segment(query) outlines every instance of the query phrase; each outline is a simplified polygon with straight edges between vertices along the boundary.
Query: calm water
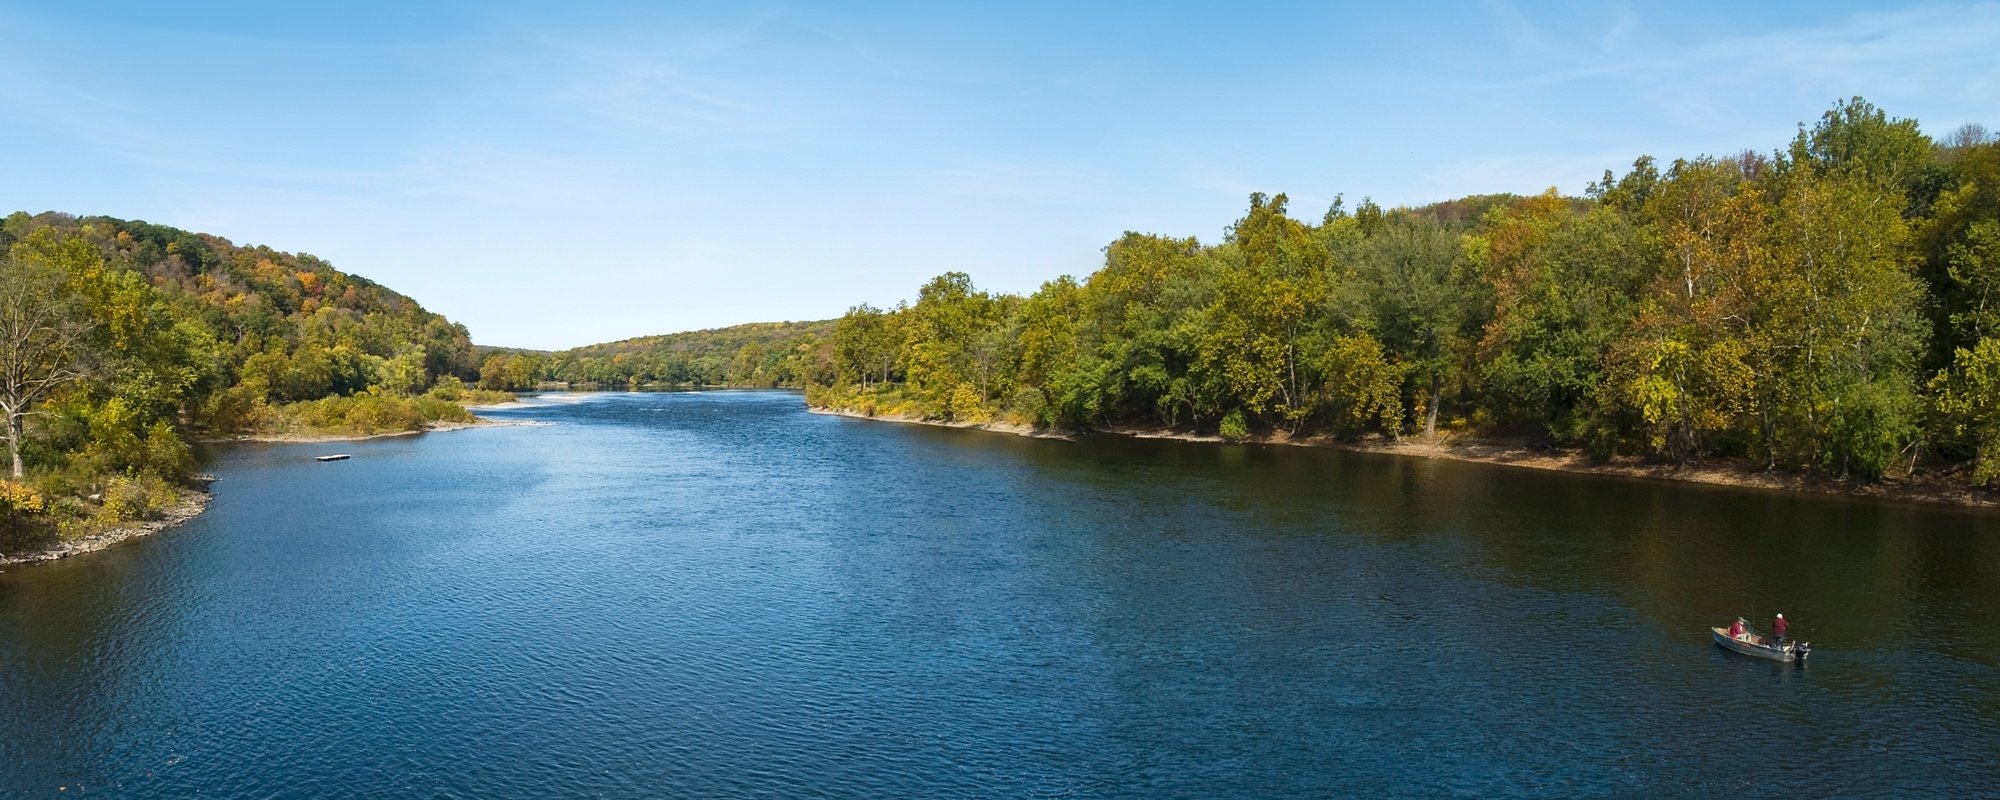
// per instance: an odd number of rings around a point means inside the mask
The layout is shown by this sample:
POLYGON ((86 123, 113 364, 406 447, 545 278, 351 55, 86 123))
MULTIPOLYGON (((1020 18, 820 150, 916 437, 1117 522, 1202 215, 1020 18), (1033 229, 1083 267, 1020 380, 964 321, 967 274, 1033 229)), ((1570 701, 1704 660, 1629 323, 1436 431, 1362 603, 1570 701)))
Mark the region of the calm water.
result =
POLYGON ((1879 796, 2000 792, 2000 515, 1553 474, 1467 464, 1306 450, 1095 439, 1078 444, 808 415, 792 393, 603 395, 494 414, 551 423, 327 446, 236 446, 216 454, 217 499, 189 526, 87 557, 0 572, 0 794, 29 797, 1177 797, 1671 795, 1879 796), (1708 641, 1705 625, 1782 610, 1818 649, 1806 670, 1725 654, 1708 641), (308 457, 336 449, 355 460, 321 465, 308 457))

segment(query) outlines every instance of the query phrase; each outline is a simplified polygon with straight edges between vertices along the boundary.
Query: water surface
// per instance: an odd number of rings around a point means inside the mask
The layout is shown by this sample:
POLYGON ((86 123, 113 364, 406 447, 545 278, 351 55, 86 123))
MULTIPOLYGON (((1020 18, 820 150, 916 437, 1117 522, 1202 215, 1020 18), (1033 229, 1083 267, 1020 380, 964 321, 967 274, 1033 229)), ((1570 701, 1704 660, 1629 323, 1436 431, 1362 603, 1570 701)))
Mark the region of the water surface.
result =
POLYGON ((1963 794, 2000 780, 2000 515, 1749 490, 1664 484, 1369 454, 1100 438, 1063 442, 808 415, 794 393, 611 394, 494 413, 547 423, 337 445, 353 461, 314 463, 327 445, 235 445, 216 453, 216 500, 188 526, 87 556, 0 572, 0 795, 156 797, 1098 797, 1828 795, 1963 794), (1804 670, 1727 654, 1708 642, 1705 626, 1783 610, 1818 651, 1804 670))

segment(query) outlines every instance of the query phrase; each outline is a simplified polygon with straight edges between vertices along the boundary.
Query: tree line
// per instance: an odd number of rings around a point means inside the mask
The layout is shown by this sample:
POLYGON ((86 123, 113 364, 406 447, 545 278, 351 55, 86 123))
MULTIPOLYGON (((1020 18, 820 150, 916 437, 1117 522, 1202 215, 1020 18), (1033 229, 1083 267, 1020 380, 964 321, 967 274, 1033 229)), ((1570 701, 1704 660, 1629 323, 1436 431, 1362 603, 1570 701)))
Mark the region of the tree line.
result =
POLYGON ((1411 209, 1335 202, 1315 222, 1293 217, 1286 196, 1256 194, 1219 242, 1128 232, 1106 247, 1103 267, 1085 278, 1057 277, 1027 296, 980 291, 965 273, 945 273, 922 287, 914 304, 853 307, 823 341, 831 368, 809 374, 809 403, 827 407, 965 421, 1004 419, 1069 430, 1138 423, 1240 436, 1433 437, 1442 428, 1678 462, 1727 457, 1769 468, 1871 478, 1934 464, 1983 485, 2000 476, 2000 144, 1980 126, 1967 126, 1940 140, 1858 98, 1837 104, 1779 151, 1659 162, 1646 156, 1590 185, 1585 196, 1482 196, 1411 209))

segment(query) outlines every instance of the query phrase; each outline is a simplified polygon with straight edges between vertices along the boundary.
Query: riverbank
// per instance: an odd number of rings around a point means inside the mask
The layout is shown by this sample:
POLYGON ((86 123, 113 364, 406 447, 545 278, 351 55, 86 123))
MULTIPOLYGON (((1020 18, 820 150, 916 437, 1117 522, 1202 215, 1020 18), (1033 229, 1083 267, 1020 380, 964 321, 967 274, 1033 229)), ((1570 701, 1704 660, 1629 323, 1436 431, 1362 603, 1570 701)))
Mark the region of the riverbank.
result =
MULTIPOLYGON (((1693 465, 1673 465, 1624 456, 1601 461, 1579 451, 1533 447, 1526 443, 1443 436, 1436 442, 1385 439, 1352 441, 1323 436, 1291 437, 1280 433, 1254 436, 1237 442, 1245 444, 1309 447, 1483 463, 1548 471, 1847 496, 1880 500, 1981 508, 2000 508, 2000 493, 1965 486, 1941 477, 1925 476, 1874 481, 1849 480, 1770 471, 1730 461, 1693 465)), ((853 411, 824 408, 808 408, 814 413, 896 422, 991 431, 1040 438, 1075 440, 1080 436, 1013 423, 957 423, 898 415, 867 415, 853 411)), ((1227 443, 1223 437, 1149 426, 1120 426, 1100 429, 1093 433, 1137 438, 1212 443, 1227 443)))
MULTIPOLYGON (((432 433, 439 433, 487 427, 530 426, 547 424, 530 420, 496 420, 476 417, 473 422, 432 422, 419 429, 370 433, 339 433, 321 432, 299 433, 253 433, 203 439, 203 443, 255 442, 274 443, 321 443, 357 441, 432 433)), ((500 408, 507 406, 497 405, 491 407, 500 408)))
POLYGON ((99 551, 128 540, 145 536, 177 526, 200 515, 212 499, 212 493, 204 484, 203 488, 188 489, 155 519, 132 521, 114 524, 73 539, 57 539, 43 548, 12 552, 0 552, 0 567, 57 560, 84 553, 99 551))
POLYGON ((1035 438, 1071 440, 1078 439, 1077 435, 1065 432, 1039 428, 1024 424, 1000 421, 976 422, 948 421, 901 414, 887 414, 869 415, 854 411, 807 406, 810 413, 932 426, 937 427, 978 430, 1035 438))

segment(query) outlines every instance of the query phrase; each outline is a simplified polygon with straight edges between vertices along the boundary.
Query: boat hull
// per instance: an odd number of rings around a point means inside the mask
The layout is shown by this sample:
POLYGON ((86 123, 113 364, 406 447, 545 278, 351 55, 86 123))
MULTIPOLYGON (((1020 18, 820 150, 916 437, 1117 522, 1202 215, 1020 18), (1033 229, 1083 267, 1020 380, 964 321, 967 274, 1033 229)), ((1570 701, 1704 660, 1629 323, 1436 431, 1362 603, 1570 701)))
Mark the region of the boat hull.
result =
POLYGON ((1797 656, 1793 648, 1777 646, 1766 643, 1765 637, 1755 634, 1745 634, 1744 640, 1729 636, 1726 629, 1718 627, 1711 627, 1712 635, 1718 645, 1735 652, 1750 656, 1782 662, 1794 662, 1797 656))

